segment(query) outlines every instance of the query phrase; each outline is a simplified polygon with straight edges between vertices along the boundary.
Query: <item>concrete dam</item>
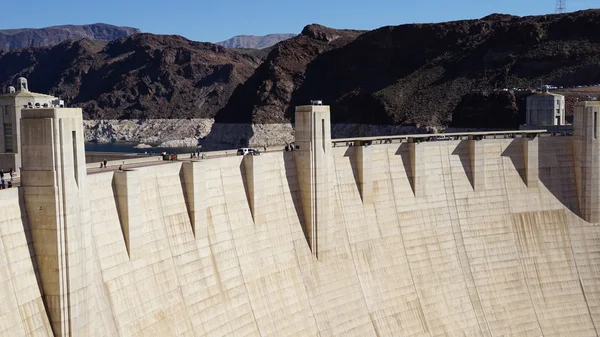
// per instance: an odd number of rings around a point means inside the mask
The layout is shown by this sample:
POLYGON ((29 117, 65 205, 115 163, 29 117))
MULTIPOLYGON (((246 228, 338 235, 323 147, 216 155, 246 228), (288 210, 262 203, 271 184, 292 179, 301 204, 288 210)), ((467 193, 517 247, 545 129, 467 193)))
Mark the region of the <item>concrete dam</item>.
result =
POLYGON ((559 137, 540 131, 456 135, 451 141, 425 141, 429 135, 397 136, 380 142, 370 139, 338 141, 330 139, 329 106, 301 106, 296 109, 296 150, 184 162, 179 161, 121 171, 86 174, 80 109, 64 108, 23 109, 21 123, 22 160, 21 187, 0 191, 0 336, 554 336, 597 336, 600 328, 600 151, 597 120, 600 103, 578 103, 573 135, 559 137))

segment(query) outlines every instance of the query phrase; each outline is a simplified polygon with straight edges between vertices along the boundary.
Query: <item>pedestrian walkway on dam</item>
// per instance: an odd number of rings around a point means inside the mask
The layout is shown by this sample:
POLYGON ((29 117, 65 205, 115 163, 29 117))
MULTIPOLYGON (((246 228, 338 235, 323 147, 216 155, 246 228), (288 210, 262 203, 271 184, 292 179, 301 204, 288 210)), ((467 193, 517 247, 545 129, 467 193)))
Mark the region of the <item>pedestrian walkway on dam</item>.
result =
MULTIPOLYGON (((383 136, 340 138, 331 140, 332 147, 351 146, 374 145, 398 143, 411 143, 458 140, 504 139, 525 138, 539 136, 543 137, 564 136, 570 136, 570 132, 549 132, 543 128, 539 130, 524 130, 490 131, 427 134, 414 134, 383 136)), ((110 162, 110 164, 103 168, 97 167, 91 167, 88 163, 88 174, 119 170, 119 166, 122 170, 149 166, 166 164, 170 162, 169 160, 153 160, 150 158, 145 162, 126 163, 129 160, 115 160, 110 162)), ((190 161, 198 161, 235 156, 237 149, 231 149, 227 150, 200 152, 206 155, 206 159, 195 157, 190 159, 190 153, 185 153, 177 154, 177 161, 189 162, 190 161)), ((284 152, 286 147, 281 146, 277 147, 269 147, 268 151, 264 153, 284 152)))
MULTIPOLYGON (((331 140, 332 147, 374 145, 398 143, 427 142, 475 139, 504 139, 534 137, 536 136, 545 137, 570 136, 571 132, 550 132, 546 130, 524 130, 512 131, 490 131, 474 132, 452 133, 428 134, 415 134, 384 136, 341 138, 331 140)), ((136 169, 137 168, 167 164, 171 162, 167 160, 154 160, 150 156, 146 162, 141 162, 127 163, 128 159, 122 160, 113 160, 105 167, 100 168, 100 162, 94 163, 88 163, 87 174, 94 174, 112 171, 136 169)), ((185 162, 209 160, 212 159, 237 156, 236 149, 231 149, 227 150, 200 152, 206 154, 206 159, 197 158, 189 158, 190 153, 186 153, 178 154, 177 161, 185 162)), ((270 147, 266 153, 284 152, 285 148, 281 146, 279 147, 270 147)), ((12 188, 21 187, 20 175, 15 176, 12 183, 12 188)))
MULTIPOLYGON (((127 160, 118 160, 112 161, 105 167, 100 168, 101 162, 93 163, 88 163, 87 173, 92 174, 110 171, 116 171, 120 168, 124 170, 149 166, 169 164, 174 160, 155 160, 150 158, 145 162, 141 162, 127 163, 127 160), (94 165, 98 167, 90 167, 90 165, 94 165)), ((201 152, 206 155, 206 159, 196 157, 194 158, 190 158, 190 153, 185 153, 177 154, 177 159, 174 161, 185 162, 195 162, 219 158, 232 157, 238 156, 236 155, 237 149, 230 149, 232 150, 213 151, 201 152)), ((269 153, 283 152, 283 149, 275 148, 270 149, 266 152, 262 152, 262 154, 269 153)))
MULTIPOLYGON (((517 131, 493 131, 473 132, 451 133, 429 134, 415 134, 384 136, 360 137, 331 139, 332 147, 390 144, 395 143, 444 141, 457 140, 467 140, 471 138, 486 139, 496 139, 519 138, 535 136, 545 137, 564 136, 571 136, 566 132, 549 132, 546 130, 521 130, 517 131)), ((150 158, 145 162, 140 162, 128 163, 127 159, 110 161, 107 167, 99 168, 101 162, 93 163, 88 163, 87 174, 93 174, 111 171, 125 170, 151 166, 168 164, 171 161, 163 160, 153 160, 150 158), (89 167, 93 164, 98 167, 89 167)), ((189 158, 190 153, 184 153, 178 154, 177 161, 188 162, 193 161, 197 161, 236 156, 237 149, 231 149, 227 150, 200 152, 206 154, 206 159, 196 158, 189 158)), ((284 146, 274 147, 270 147, 266 153, 285 152, 284 146)), ((12 187, 20 187, 20 176, 15 176, 12 187)))

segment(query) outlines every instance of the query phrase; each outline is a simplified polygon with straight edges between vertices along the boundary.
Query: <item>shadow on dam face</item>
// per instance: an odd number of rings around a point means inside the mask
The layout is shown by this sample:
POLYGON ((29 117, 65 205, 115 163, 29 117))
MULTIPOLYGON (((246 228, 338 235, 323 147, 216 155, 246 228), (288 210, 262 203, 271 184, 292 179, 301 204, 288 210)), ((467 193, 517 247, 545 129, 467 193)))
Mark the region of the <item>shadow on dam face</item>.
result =
POLYGON ((356 185, 357 190, 360 192, 360 185, 359 181, 360 181, 357 164, 357 158, 356 147, 352 146, 349 146, 346 150, 343 156, 348 157, 350 162, 354 180, 356 185))
POLYGON ((464 140, 459 142, 459 143, 453 151, 452 154, 458 156, 464 171, 472 187, 474 188, 473 174, 471 166, 471 155, 469 147, 469 140, 464 140))
POLYGON ((304 236, 307 244, 310 248, 309 242, 309 238, 302 206, 301 201, 300 191, 295 161, 293 152, 283 152, 283 157, 286 180, 289 188, 294 208, 298 217, 298 221, 301 225, 304 236))
MULTIPOLYGON (((556 138, 546 138, 539 141, 538 160, 538 174, 540 183, 542 183, 554 197, 573 213, 581 217, 579 206, 577 190, 573 165, 574 161, 572 149, 569 147, 563 147, 555 145, 556 138), (571 158, 566 161, 565 158, 571 158)), ((527 179, 526 174, 527 166, 525 159, 524 139, 514 139, 501 154, 502 157, 508 157, 511 161, 525 185, 527 185, 527 179)))
POLYGON ((540 139, 539 146, 538 164, 539 170, 539 181, 548 189, 551 194, 573 213, 581 217, 576 180, 574 170, 574 159, 572 147, 557 146, 556 142, 559 141, 559 136, 550 138, 540 139))
POLYGON ((517 171, 522 180, 524 184, 527 184, 527 180, 525 174, 525 165, 523 145, 522 139, 515 139, 511 141, 511 142, 501 154, 502 157, 508 157, 517 171))
POLYGON ((244 160, 241 160, 239 165, 240 175, 242 179, 244 191, 245 191, 246 201, 247 199, 249 209, 251 210, 251 214, 253 221, 255 221, 255 217, 253 205, 251 203, 251 192, 248 183, 248 179, 246 171, 245 164, 244 160))
MULTIPOLYGON (((19 189, 19 209, 21 216, 21 222, 23 226, 23 231, 25 235, 27 244, 27 248, 29 253, 29 257, 34 273, 39 292, 43 294, 41 278, 39 267, 36 257, 35 249, 33 243, 33 239, 29 222, 27 219, 26 212, 25 199, 23 193, 23 189, 19 189)), ((43 301, 44 308, 47 313, 49 309, 47 302, 43 301)))
POLYGON ((412 161, 410 153, 410 143, 402 143, 400 145, 394 155, 400 156, 402 161, 405 172, 409 182, 409 183, 414 195, 415 191, 414 174, 412 168, 412 161))

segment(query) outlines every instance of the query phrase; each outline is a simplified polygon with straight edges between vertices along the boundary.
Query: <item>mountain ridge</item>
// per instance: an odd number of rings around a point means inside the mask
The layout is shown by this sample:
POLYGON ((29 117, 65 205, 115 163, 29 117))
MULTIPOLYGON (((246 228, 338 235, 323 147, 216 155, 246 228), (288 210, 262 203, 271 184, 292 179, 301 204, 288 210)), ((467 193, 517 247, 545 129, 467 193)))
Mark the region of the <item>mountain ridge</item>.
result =
POLYGON ((102 41, 108 41, 142 32, 137 28, 122 26, 118 26, 102 23, 94 23, 96 24, 78 25, 61 25, 39 28, 21 28, 0 30, 0 49, 7 51, 22 48, 52 46, 67 40, 79 40, 84 38, 102 41))
MULTIPOLYGON (((600 83, 600 38, 592 32, 600 30, 600 10, 588 10, 565 14, 521 17, 493 14, 480 19, 431 24, 411 24, 383 27, 360 34, 350 41, 329 48, 341 34, 336 30, 316 25, 307 27, 300 36, 280 43, 243 87, 235 92, 228 104, 216 117, 218 122, 251 121, 258 123, 276 123, 294 118, 294 107, 318 98, 332 106, 332 122, 337 123, 451 125, 453 115, 462 113, 459 109, 468 109, 469 105, 459 104, 472 93, 478 91, 492 91, 496 88, 535 88, 540 82, 568 86, 600 83)), ((501 113, 511 118, 511 127, 519 127, 518 106, 501 103, 501 113)), ((499 102, 515 101, 515 97, 504 99, 488 95, 480 95, 479 99, 489 99, 499 102)), ((471 100, 472 104, 484 105, 471 100)), ((507 92, 500 95, 514 95, 507 92)))
POLYGON ((0 77, 7 86, 13 84, 20 75, 28 78, 30 91, 47 93, 64 98, 69 106, 83 108, 85 119, 145 118, 185 118, 193 116, 212 118, 229 97, 234 88, 252 74, 261 59, 248 55, 239 53, 211 43, 191 41, 177 35, 157 35, 141 33, 108 42, 90 40, 66 41, 52 47, 26 48, 0 54, 0 77))
POLYGON ((238 48, 261 49, 270 47, 282 41, 292 38, 298 34, 284 33, 276 33, 274 34, 268 34, 263 36, 249 35, 237 35, 230 38, 226 40, 214 43, 223 46, 227 48, 238 48))

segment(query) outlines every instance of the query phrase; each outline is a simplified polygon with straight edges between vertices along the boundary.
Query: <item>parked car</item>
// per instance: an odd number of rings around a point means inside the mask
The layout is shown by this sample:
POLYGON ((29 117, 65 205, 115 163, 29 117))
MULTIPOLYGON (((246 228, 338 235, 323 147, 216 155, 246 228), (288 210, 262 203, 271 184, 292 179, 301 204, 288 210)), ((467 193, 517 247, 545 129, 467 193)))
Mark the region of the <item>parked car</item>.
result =
POLYGON ((237 155, 243 155, 241 156, 248 155, 259 155, 261 154, 259 150, 258 149, 248 148, 239 148, 237 151, 237 155))

